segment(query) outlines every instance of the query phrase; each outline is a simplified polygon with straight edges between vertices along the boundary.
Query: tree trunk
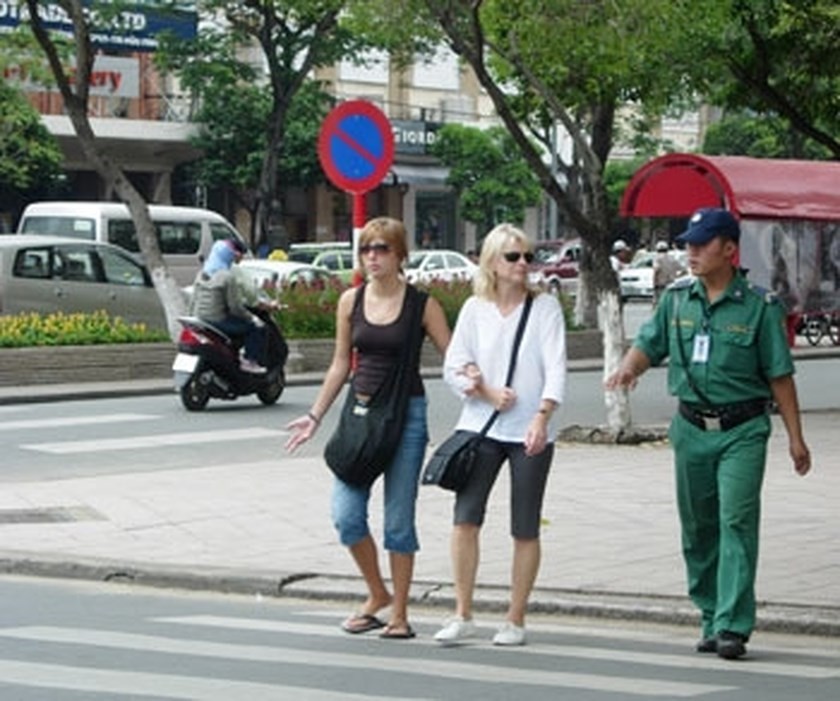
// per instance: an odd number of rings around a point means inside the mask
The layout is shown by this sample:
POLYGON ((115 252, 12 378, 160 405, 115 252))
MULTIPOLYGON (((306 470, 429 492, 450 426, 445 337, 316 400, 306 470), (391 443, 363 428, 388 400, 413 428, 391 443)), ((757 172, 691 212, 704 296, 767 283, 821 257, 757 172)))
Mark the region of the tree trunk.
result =
MULTIPOLYGON (((621 305, 619 295, 613 290, 602 292, 599 296, 598 305, 599 327, 603 334, 604 356, 604 375, 605 379, 618 368, 625 350, 625 335, 621 305)), ((616 437, 631 425, 632 421, 628 390, 612 391, 605 392, 605 403, 608 428, 616 437)))

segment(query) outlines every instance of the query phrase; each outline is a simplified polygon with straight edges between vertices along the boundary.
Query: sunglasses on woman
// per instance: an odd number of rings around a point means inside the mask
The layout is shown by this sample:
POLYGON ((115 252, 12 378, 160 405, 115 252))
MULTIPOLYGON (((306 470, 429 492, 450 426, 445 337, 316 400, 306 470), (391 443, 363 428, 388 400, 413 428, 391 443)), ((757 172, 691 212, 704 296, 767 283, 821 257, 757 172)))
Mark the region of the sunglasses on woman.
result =
POLYGON ((520 258, 524 258, 525 262, 529 264, 533 262, 534 258, 534 254, 531 252, 524 252, 513 251, 509 252, 506 252, 502 254, 505 260, 510 263, 514 263, 519 262, 520 258))
POLYGON ((359 247, 359 254, 364 255, 373 252, 379 254, 386 254, 390 252, 391 248, 387 243, 374 243, 372 244, 364 244, 359 247))

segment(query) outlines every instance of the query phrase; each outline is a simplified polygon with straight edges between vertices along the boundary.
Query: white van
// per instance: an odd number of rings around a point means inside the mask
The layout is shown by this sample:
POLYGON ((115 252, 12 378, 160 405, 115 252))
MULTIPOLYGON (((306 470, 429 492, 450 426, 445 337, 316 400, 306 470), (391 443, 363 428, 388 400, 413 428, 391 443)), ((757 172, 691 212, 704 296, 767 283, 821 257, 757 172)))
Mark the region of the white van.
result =
MULTIPOLYGON (((28 205, 22 214, 17 233, 60 236, 115 244, 138 256, 140 251, 133 222, 126 204, 110 202, 39 202, 28 205)), ((159 244, 167 267, 179 285, 186 286, 192 283, 204 259, 217 239, 241 238, 238 233, 222 215, 205 209, 173 206, 149 205, 150 216, 157 230, 159 244)))

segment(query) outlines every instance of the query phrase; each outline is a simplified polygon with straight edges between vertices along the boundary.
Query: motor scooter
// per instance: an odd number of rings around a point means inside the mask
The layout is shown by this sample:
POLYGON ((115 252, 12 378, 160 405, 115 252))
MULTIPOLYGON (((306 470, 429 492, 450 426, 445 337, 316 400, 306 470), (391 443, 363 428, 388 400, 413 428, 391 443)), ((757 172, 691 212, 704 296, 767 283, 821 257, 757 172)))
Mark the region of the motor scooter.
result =
POLYGON ((243 339, 239 337, 230 337, 212 324, 197 317, 178 317, 183 328, 178 341, 178 353, 173 363, 174 381, 184 407, 190 411, 199 411, 205 408, 210 398, 230 400, 254 393, 265 406, 276 404, 285 389, 286 380, 284 367, 288 356, 288 346, 269 309, 262 306, 248 307, 265 324, 265 345, 260 363, 266 369, 266 373, 247 372, 240 367, 240 353, 243 339))

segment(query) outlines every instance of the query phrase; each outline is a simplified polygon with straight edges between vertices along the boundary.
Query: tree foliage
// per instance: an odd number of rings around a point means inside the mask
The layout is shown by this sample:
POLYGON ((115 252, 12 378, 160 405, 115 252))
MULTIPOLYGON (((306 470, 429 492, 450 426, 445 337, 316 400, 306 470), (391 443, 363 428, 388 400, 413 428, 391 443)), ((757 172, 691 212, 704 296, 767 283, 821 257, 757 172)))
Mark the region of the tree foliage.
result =
POLYGON ((738 111, 745 108, 759 114, 784 118, 796 132, 830 150, 834 159, 840 158, 840 6, 833 0, 730 0, 720 5, 728 5, 729 20, 721 33, 701 24, 692 35, 687 36, 707 73, 709 96, 712 101, 738 111))
POLYGON ((792 129, 788 121, 779 117, 742 112, 725 115, 721 120, 710 125, 706 132, 702 148, 703 153, 711 155, 742 155, 760 158, 781 158, 815 160, 826 160, 831 158, 830 150, 792 129))
POLYGON ((6 82, 0 84, 0 197, 5 209, 13 205, 16 209, 22 202, 37 196, 41 192, 48 192, 57 182, 63 157, 57 142, 40 120, 38 112, 32 107, 21 92, 6 82))
POLYGON ((457 192, 462 216, 487 231, 500 221, 523 222, 526 207, 534 205, 539 201, 540 189, 535 177, 523 159, 515 143, 506 129, 497 126, 486 130, 457 124, 447 124, 440 130, 432 151, 450 170, 447 181, 457 192))

